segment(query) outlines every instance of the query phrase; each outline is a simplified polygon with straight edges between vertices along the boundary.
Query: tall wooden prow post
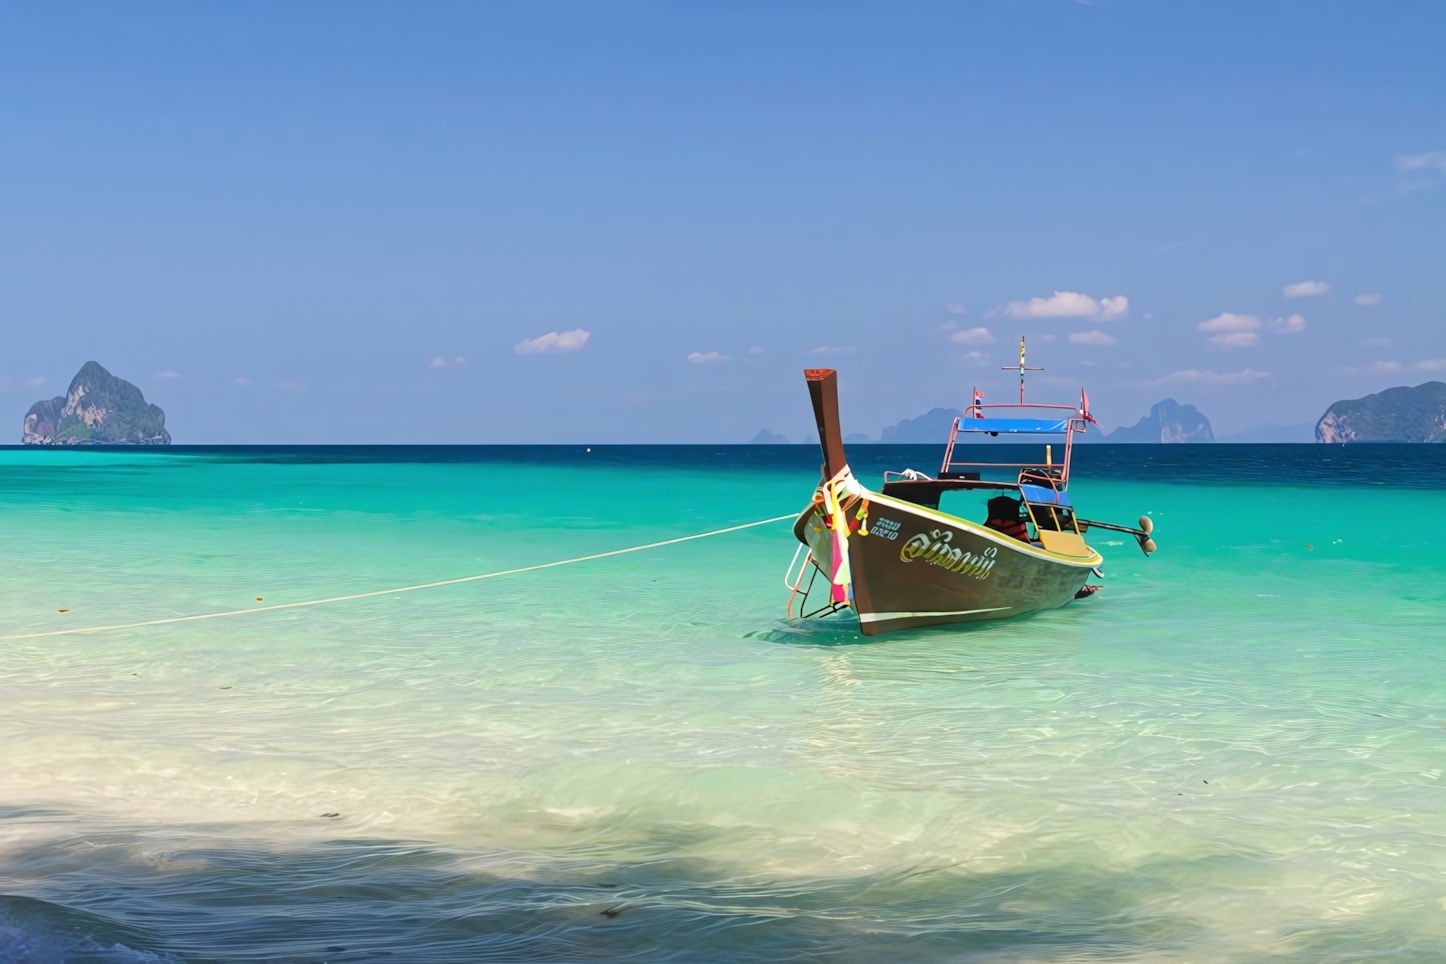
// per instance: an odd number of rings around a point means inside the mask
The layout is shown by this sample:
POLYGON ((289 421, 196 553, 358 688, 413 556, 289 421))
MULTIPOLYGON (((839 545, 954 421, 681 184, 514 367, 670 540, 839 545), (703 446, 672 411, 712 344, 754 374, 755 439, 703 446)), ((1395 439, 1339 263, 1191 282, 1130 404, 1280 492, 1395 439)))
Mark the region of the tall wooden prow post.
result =
POLYGON ((822 474, 825 481, 837 475, 847 464, 840 428, 836 371, 831 369, 806 369, 805 374, 812 403, 824 460, 822 474))

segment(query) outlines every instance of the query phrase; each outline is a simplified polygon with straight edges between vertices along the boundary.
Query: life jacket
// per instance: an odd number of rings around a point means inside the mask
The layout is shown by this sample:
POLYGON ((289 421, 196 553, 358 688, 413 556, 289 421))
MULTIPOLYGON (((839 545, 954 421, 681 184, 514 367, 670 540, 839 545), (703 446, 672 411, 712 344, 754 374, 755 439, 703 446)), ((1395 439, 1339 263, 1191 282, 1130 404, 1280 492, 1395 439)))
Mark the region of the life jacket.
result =
POLYGON ((1022 520, 1015 518, 1013 519, 990 519, 986 521, 987 526, 1009 536, 1028 542, 1027 527, 1022 520))
POLYGON ((1027 528, 1025 522, 1020 518, 1021 502, 1007 496, 999 496, 988 501, 989 517, 986 522, 986 526, 1023 541, 1028 541, 1027 528))

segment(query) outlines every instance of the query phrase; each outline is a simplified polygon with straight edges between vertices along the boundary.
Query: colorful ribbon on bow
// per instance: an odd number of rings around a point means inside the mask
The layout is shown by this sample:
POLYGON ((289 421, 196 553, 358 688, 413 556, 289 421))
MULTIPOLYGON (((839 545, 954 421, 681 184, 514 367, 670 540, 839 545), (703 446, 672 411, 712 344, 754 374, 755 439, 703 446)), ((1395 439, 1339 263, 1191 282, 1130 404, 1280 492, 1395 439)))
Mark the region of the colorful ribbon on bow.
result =
MULTIPOLYGON (((851 494, 861 494, 853 491, 860 488, 852 476, 849 467, 845 466, 837 475, 825 482, 821 488, 825 515, 832 531, 832 548, 831 601, 836 604, 849 605, 851 598, 851 571, 848 552, 849 522, 843 506, 844 497, 851 494)), ((864 505, 860 514, 862 532, 866 533, 866 520, 867 504, 864 505)))

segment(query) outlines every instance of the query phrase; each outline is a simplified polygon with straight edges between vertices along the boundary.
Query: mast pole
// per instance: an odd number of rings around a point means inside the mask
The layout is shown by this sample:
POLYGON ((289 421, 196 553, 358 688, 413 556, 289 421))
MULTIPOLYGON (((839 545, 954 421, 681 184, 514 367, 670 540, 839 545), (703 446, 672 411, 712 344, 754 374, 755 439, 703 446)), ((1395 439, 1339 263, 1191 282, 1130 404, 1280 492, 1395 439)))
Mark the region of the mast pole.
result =
MULTIPOLYGON (((1025 342, 1025 336, 1021 336, 1020 343, 1020 351, 1018 369, 1020 382, 1019 399, 1019 403, 1022 407, 1025 403, 1025 371, 1041 371, 1045 369, 1038 367, 1026 367, 1025 342)), ((1002 367, 1001 370, 1011 370, 1011 367, 1002 367)))

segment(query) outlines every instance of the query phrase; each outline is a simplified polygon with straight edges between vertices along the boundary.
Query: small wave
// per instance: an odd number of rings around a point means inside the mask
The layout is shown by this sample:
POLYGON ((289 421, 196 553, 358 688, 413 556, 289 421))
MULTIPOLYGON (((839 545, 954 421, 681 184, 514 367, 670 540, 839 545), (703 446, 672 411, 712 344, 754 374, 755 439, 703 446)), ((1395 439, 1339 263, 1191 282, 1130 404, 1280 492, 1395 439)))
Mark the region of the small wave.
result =
POLYGON ((130 928, 93 914, 38 899, 15 895, 0 895, 0 960, 9 964, 181 964, 179 957, 152 949, 154 942, 130 928))

